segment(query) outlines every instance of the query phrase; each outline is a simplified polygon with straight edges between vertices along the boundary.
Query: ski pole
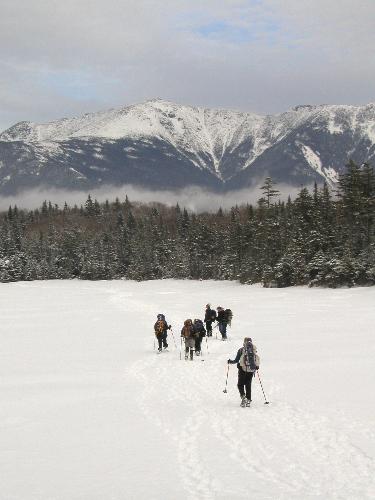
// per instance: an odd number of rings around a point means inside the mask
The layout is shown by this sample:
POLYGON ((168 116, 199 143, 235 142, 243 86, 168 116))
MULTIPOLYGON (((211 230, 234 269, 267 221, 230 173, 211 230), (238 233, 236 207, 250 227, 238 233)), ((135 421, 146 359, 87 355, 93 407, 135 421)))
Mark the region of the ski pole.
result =
POLYGON ((257 370, 258 377, 262 390, 264 396, 265 402, 264 404, 269 404, 269 400, 268 402, 263 388, 263 386, 259 375, 259 371, 257 370))
POLYGON ((228 380, 229 370, 230 364, 228 363, 226 378, 225 388, 224 388, 223 392, 226 393, 227 393, 227 386, 228 380))
POLYGON ((171 327, 171 331, 175 347, 176 350, 177 348, 177 347, 173 331, 173 330, 171 327))

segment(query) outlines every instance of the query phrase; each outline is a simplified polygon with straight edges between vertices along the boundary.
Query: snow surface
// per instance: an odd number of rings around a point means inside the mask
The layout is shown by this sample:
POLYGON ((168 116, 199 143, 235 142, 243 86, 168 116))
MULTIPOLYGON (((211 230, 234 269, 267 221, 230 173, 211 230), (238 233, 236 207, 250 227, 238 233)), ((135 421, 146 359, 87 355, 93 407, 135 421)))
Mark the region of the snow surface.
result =
POLYGON ((375 288, 329 290, 301 288, 269 289, 226 282, 166 281, 138 283, 124 281, 104 282, 58 281, 0 284, 1 328, 0 338, 1 402, 0 464, 1 474, 0 498, 5 500, 242 499, 375 499, 374 364, 375 288), (211 338, 203 361, 179 361, 179 331, 185 318, 202 316, 207 301, 214 305, 229 306, 235 312, 228 343, 211 338), (258 381, 254 381, 252 408, 240 409, 236 383, 237 368, 232 364, 229 374, 228 393, 223 393, 228 357, 234 357, 245 335, 251 335, 261 355, 261 377, 270 405, 265 405, 258 381), (157 355, 153 349, 152 325, 158 312, 164 312, 173 326, 177 351, 169 334, 170 352, 157 355))

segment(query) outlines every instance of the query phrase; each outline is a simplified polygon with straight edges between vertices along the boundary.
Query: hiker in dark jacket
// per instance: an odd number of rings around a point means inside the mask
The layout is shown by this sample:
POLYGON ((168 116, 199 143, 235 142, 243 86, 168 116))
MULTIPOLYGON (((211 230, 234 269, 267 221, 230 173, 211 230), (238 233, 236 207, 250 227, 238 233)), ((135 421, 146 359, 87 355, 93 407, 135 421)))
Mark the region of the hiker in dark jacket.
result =
POLYGON ((237 364, 238 372, 238 381, 237 385, 241 398, 241 406, 250 406, 251 398, 251 391, 252 379, 256 371, 259 367, 259 357, 257 354, 257 347, 252 343, 252 339, 249 337, 245 337, 243 345, 238 351, 234 360, 227 359, 228 364, 237 364))
POLYGON ((210 337, 212 336, 212 323, 217 320, 216 319, 216 311, 212 309, 211 308, 210 304, 207 304, 206 306, 204 322, 206 323, 207 336, 210 337))
POLYGON ((202 320, 198 319, 194 319, 194 323, 193 324, 195 331, 196 335, 195 344, 195 352, 198 357, 201 353, 201 346, 202 340, 206 335, 206 331, 203 324, 202 320))
POLYGON ((228 321, 225 311, 221 306, 217 307, 217 317, 216 319, 218 323, 218 327, 220 332, 222 336, 222 340, 226 340, 227 338, 227 334, 226 332, 228 321))
POLYGON ((194 360, 194 355, 196 335, 195 329, 194 327, 191 319, 187 319, 186 321, 185 319, 184 325, 181 331, 181 336, 184 340, 185 344, 185 360, 187 360, 189 356, 189 350, 190 352, 190 360, 194 360))
POLYGON ((163 346, 165 350, 166 349, 168 348, 167 337, 167 332, 171 327, 171 325, 168 325, 166 321, 165 316, 162 314, 158 314, 156 323, 154 325, 154 329, 156 337, 158 341, 158 351, 161 352, 163 346))

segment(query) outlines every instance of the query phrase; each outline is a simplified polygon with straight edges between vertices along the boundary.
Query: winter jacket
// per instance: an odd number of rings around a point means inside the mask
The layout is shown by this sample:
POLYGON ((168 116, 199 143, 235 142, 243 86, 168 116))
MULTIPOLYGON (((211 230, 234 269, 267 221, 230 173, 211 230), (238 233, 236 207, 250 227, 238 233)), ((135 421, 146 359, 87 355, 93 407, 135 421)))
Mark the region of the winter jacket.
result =
MULTIPOLYGON (((237 368, 240 369, 240 368, 244 371, 246 371, 246 369, 244 361, 243 351, 243 347, 241 347, 238 351, 236 356, 234 360, 228 360, 229 365, 230 364, 236 364, 237 362, 237 368)), ((253 350, 255 357, 255 361, 259 363, 259 358, 257 355, 257 349, 255 345, 253 343, 253 350)))
POLYGON ((165 320, 159 320, 155 323, 154 327, 155 335, 157 336, 161 335, 166 334, 168 329, 170 328, 165 320), (159 327, 159 323, 161 324, 162 328, 161 330, 159 327))
POLYGON ((198 337, 202 338, 206 336, 206 331, 202 322, 200 321, 198 322, 194 322, 193 326, 198 337))
POLYGON ((217 315, 215 310, 210 309, 206 309, 205 314, 204 322, 211 321, 215 321, 217 315))

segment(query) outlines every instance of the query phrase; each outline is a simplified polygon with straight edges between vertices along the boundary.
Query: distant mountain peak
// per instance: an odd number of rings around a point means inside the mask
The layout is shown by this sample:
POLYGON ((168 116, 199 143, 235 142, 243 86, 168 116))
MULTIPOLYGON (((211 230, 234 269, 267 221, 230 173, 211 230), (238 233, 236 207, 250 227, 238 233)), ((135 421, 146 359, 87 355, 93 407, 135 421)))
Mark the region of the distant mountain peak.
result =
POLYGON ((227 109, 214 109, 176 104, 165 99, 155 98, 137 104, 39 124, 27 121, 19 122, 0 134, 0 193, 16 191, 21 186, 46 184, 71 188, 96 187, 105 183, 112 184, 130 183, 174 188, 195 183, 215 189, 234 189, 248 186, 269 174, 277 181, 298 185, 315 181, 335 183, 338 174, 350 158, 360 162, 373 160, 375 153, 375 103, 362 106, 334 105, 300 105, 283 113, 265 116, 227 109))

